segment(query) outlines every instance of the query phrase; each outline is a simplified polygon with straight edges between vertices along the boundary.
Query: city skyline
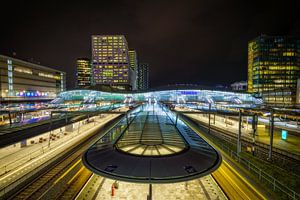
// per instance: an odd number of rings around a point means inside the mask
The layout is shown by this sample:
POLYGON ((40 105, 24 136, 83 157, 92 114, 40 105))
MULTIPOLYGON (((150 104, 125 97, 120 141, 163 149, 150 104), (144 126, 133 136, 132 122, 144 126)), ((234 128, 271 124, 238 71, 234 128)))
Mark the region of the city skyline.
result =
POLYGON ((16 3, 9 3, 8 7, 13 7, 17 10, 13 16, 4 12, 0 13, 6 28, 0 41, 0 53, 10 56, 15 52, 17 58, 37 61, 44 65, 54 66, 54 68, 64 71, 68 74, 67 83, 67 88, 72 89, 76 80, 76 57, 90 57, 90 36, 96 34, 124 34, 131 48, 135 49, 139 54, 139 58, 150 64, 151 68, 151 86, 155 87, 168 84, 183 83, 188 83, 206 85, 227 84, 247 79, 247 47, 248 41, 262 34, 273 35, 292 35, 299 39, 300 33, 299 18, 296 13, 299 4, 297 1, 277 2, 270 3, 266 1, 259 4, 244 5, 238 2, 231 1, 210 3, 206 2, 191 1, 185 3, 177 1, 171 3, 166 1, 158 3, 148 2, 107 2, 91 6, 87 3, 83 5, 75 2, 71 5, 66 3, 59 3, 54 1, 41 3, 37 2, 20 1, 16 3), (101 12, 96 12, 97 8, 101 8, 101 12))

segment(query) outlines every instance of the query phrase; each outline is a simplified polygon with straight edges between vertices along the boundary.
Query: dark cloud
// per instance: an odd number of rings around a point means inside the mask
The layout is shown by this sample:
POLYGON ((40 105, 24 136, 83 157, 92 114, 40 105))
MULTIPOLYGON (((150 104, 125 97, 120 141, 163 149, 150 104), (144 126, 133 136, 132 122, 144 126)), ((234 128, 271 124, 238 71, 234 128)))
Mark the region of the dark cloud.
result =
POLYGON ((75 80, 75 61, 77 57, 90 57, 90 35, 95 34, 124 34, 128 40, 129 48, 137 50, 140 61, 150 63, 150 77, 152 87, 172 83, 227 84, 237 80, 247 80, 247 41, 261 34, 280 35, 293 35, 300 38, 300 29, 299 4, 297 0, 275 1, 255 1, 225 0, 211 1, 207 0, 183 1, 176 0, 170 1, 79 1, 22 1, 12 1, 2 5, 0 14, 1 22, 0 53, 10 55, 13 51, 17 52, 17 57, 25 59, 32 58, 44 64, 68 72, 68 87, 73 88, 75 80))

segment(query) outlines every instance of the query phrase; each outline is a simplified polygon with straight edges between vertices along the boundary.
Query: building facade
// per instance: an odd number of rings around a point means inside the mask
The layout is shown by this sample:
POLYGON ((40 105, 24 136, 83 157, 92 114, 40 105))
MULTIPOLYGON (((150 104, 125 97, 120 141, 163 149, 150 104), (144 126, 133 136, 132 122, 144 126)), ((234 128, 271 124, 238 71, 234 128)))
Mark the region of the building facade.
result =
POLYGON ((297 81, 297 85, 296 96, 296 107, 299 108, 300 108, 300 77, 297 81))
POLYGON ((249 42, 248 47, 248 91, 252 93, 260 93, 280 88, 290 88, 288 87, 296 88, 297 78, 299 75, 300 70, 299 67, 299 41, 292 37, 276 36, 267 36, 263 35, 249 42))
POLYGON ((239 82, 235 82, 232 84, 231 85, 231 89, 234 91, 246 91, 247 89, 247 82, 245 81, 241 81, 239 82))
POLYGON ((140 63, 138 69, 138 89, 141 90, 145 90, 149 89, 149 65, 146 63, 140 63))
POLYGON ((295 98, 297 83, 300 73, 300 45, 299 41, 293 37, 285 36, 269 36, 263 35, 256 38, 248 43, 248 92, 253 93, 264 98, 266 104, 286 105, 294 106, 296 97, 295 98), (283 98, 282 95, 289 95, 283 98), (278 94, 278 98, 275 96, 278 94))
POLYGON ((56 70, 51 68, 36 64, 14 58, 2 55, 0 55, 0 95, 1 102, 23 101, 27 101, 50 100, 55 98, 58 93, 65 91, 66 85, 66 73, 61 71, 56 70))
POLYGON ((76 76, 77 78, 77 85, 75 85, 79 88, 82 88, 91 86, 91 81, 92 83, 91 76, 92 68, 91 66, 90 59, 84 58, 78 58, 76 62, 77 70, 76 76))
POLYGON ((114 88, 125 90, 132 90, 134 83, 134 71, 130 68, 129 57, 127 41, 123 35, 93 35, 92 38, 92 85, 108 85, 114 88))
POLYGON ((134 73, 133 77, 132 78, 134 81, 133 90, 139 89, 137 88, 138 82, 138 61, 137 54, 135 50, 129 50, 129 56, 130 66, 134 73))

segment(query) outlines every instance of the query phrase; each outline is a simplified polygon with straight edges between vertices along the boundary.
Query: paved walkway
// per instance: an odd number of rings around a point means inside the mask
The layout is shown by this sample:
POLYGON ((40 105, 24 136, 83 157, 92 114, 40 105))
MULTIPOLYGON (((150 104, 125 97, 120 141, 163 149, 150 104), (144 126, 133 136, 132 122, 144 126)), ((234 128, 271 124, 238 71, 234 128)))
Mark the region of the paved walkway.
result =
MULTIPOLYGON (((225 195, 211 176, 209 175, 192 181, 168 184, 152 184, 152 199, 155 200, 205 200, 205 199, 212 200, 218 199, 220 200, 227 199, 225 195)), ((143 184, 123 182, 119 182, 119 188, 115 190, 113 198, 111 188, 114 180, 106 178, 97 196, 97 200, 109 199, 122 200, 147 200, 147 196, 149 193, 149 184, 143 184)))
MULTIPOLYGON (((22 181, 20 178, 26 176, 31 173, 34 173, 34 170, 51 159, 72 146, 77 142, 91 135, 94 131, 105 123, 111 120, 118 115, 107 115, 107 117, 103 118, 95 123, 91 123, 87 124, 86 128, 82 128, 77 135, 65 141, 61 142, 55 147, 51 146, 51 148, 43 152, 33 159, 27 160, 20 159, 15 162, 16 167, 5 173, 0 176, 0 189, 1 187, 0 197, 5 190, 1 190, 5 187, 12 184, 17 184, 22 181), (19 162, 22 162, 21 166, 19 162)), ((27 149, 24 151, 18 151, 12 154, 9 158, 13 160, 16 155, 22 153, 26 158, 27 149)), ((75 129, 74 132, 78 132, 79 131, 75 129)), ((6 156, 5 159, 9 159, 6 156)))

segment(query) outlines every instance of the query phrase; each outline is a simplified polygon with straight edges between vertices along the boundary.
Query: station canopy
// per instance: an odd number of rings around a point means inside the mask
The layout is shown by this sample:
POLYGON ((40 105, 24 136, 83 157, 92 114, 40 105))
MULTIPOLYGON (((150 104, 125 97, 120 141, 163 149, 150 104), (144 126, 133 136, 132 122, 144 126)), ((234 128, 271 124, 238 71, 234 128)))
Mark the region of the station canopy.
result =
POLYGON ((250 94, 246 93, 233 92, 225 91, 207 90, 193 89, 182 89, 180 90, 163 90, 159 91, 139 92, 123 92, 125 93, 94 91, 96 90, 72 90, 60 93, 57 98, 52 101, 52 103, 63 103, 66 101, 80 101, 84 103, 95 103, 101 101, 121 102, 126 103, 134 101, 158 101, 178 103, 195 102, 205 102, 210 103, 221 102, 225 102, 237 104, 262 104, 261 100, 254 97, 250 94))

